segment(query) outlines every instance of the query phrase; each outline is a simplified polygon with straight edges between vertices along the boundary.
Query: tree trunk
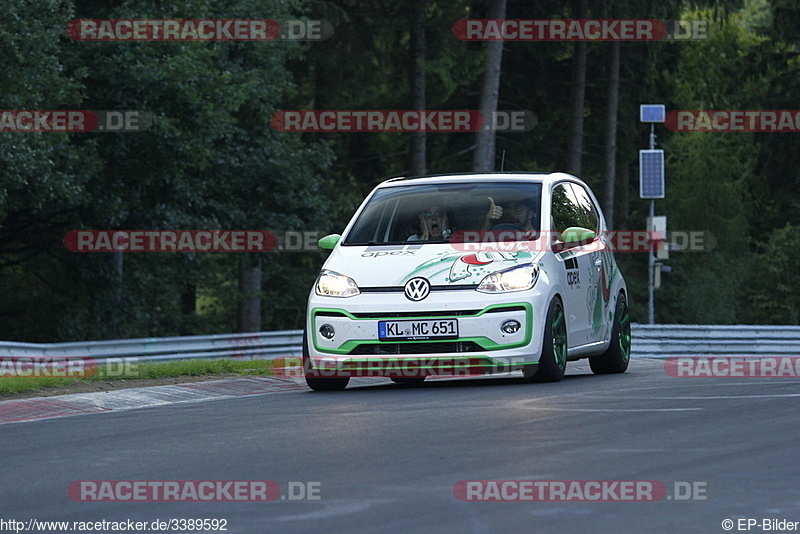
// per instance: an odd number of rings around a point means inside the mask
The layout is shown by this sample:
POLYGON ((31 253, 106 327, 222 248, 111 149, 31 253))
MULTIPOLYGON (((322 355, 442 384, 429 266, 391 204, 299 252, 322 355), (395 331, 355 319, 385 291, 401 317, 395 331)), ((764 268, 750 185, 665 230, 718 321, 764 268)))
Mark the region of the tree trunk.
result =
MULTIPOLYGON (((497 110, 499 95, 502 55, 503 51, 503 40, 487 42, 487 66, 484 77, 479 109, 488 115, 497 110)), ((473 171, 478 172, 490 172, 494 170, 495 158, 495 144, 496 138, 494 130, 479 130, 476 134, 476 146, 473 159, 473 171)), ((489 19, 504 19, 506 15, 506 0, 491 0, 489 15, 489 19)), ((485 120, 491 120, 491 116, 485 116, 485 120)))
MULTIPOLYGON (((587 41, 576 41, 575 46, 575 59, 573 65, 573 71, 571 93, 571 115, 569 141, 569 157, 567 169, 570 174, 580 176, 582 168, 583 132, 584 120, 584 108, 586 88, 586 78, 588 47, 587 41)), ((587 11, 586 0, 575 0, 574 5, 575 18, 582 19, 587 19, 587 11)))
POLYGON ((185 283, 184 290, 181 295, 181 310, 184 315, 188 315, 194 313, 196 310, 196 293, 197 288, 196 284, 190 283, 185 283))
MULTIPOLYGON (((425 66, 426 52, 425 47, 426 43, 425 36, 425 12, 426 2, 422 0, 416 0, 413 9, 413 21, 411 35, 412 73, 411 87, 412 99, 412 109, 422 111, 426 110, 426 77, 425 66)), ((411 135, 410 174, 418 176, 427 174, 426 155, 426 132, 413 132, 411 135)))
POLYGON ((621 167, 620 172, 620 181, 624 186, 621 190, 620 208, 621 218, 621 223, 616 225, 619 230, 628 230, 628 221, 630 209, 630 193, 632 185, 630 182, 630 171, 631 163, 627 162, 623 159, 624 162, 621 167))
POLYGON ((257 254, 243 254, 239 266, 239 294, 237 332, 257 332, 261 330, 261 309, 262 269, 261 256, 257 254))
POLYGON ((124 263, 124 253, 120 251, 110 252, 111 274, 110 301, 105 305, 109 315, 104 319, 107 323, 105 335, 105 339, 120 339, 123 335, 123 324, 124 320, 123 303, 124 263))
POLYGON ((609 229, 613 229, 614 219, 614 204, 616 177, 617 136, 620 74, 620 41, 614 41, 610 43, 611 47, 607 102, 605 157, 605 167, 606 173, 604 202, 603 209, 609 229))

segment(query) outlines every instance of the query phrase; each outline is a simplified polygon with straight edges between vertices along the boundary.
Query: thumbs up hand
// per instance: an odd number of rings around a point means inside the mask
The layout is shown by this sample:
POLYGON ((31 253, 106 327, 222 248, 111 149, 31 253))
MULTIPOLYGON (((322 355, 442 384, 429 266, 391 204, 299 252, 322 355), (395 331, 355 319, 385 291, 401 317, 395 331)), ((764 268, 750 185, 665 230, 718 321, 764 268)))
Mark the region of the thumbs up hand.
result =
POLYGON ((490 203, 490 206, 486 216, 487 220, 496 220, 501 218, 503 213, 503 208, 495 204, 495 203, 491 197, 487 197, 490 203))

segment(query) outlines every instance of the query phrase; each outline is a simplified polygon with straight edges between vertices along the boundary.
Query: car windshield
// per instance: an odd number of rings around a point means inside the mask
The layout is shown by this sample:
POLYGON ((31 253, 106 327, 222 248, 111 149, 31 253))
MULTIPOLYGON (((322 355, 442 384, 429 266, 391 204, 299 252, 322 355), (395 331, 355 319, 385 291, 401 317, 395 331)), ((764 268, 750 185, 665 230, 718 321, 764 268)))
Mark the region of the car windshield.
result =
POLYGON ((365 207, 343 241, 343 245, 385 245, 420 241, 420 243, 456 240, 465 232, 485 231, 500 232, 514 236, 503 240, 529 239, 538 235, 540 227, 541 197, 541 184, 525 182, 490 182, 486 183, 464 183, 413 185, 383 188, 376 192, 365 207))

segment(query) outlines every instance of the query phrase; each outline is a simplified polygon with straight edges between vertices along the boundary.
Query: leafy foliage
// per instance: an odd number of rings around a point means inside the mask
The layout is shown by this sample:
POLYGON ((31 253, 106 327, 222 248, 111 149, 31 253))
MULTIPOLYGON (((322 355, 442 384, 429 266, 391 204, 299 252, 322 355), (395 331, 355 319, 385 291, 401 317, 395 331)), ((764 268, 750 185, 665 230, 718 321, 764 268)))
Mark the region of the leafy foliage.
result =
MULTIPOLYGON (((197 0, 108 2, 104 0, 6 0, 0 4, 0 102, 3 109, 144 110, 154 117, 149 131, 138 133, 0 133, 0 339, 46 341, 228 332, 236 328, 237 276, 244 254, 78 254, 65 251, 61 239, 71 229, 256 229, 340 232, 365 194, 379 181, 408 172, 410 136, 403 134, 340 133, 302 134, 275 132, 268 120, 279 109, 408 109, 410 105, 412 6, 387 0, 197 0), (288 18, 323 18, 334 25, 334 36, 326 42, 75 42, 66 37, 65 24, 73 18, 288 18)), ((708 231, 717 238, 713 253, 673 253, 656 299, 659 322, 797 322, 799 306, 795 271, 800 209, 800 153, 797 135, 769 133, 671 133, 658 126, 659 144, 667 153, 667 198, 656 205, 673 230, 708 231)), ((664 102, 669 109, 795 109, 800 80, 796 27, 800 9, 786 0, 616 0, 589 4, 589 17, 709 20, 710 33, 706 41, 622 43, 615 221, 618 229, 644 229, 647 203, 638 199, 637 151, 647 145, 647 128, 638 122, 638 103, 664 102)), ((533 111, 539 122, 531 133, 498 133, 497 150, 506 151, 505 170, 562 171, 567 163, 569 98, 574 46, 568 42, 506 42, 498 109, 533 111)), ((481 0, 425 1, 427 105, 428 109, 476 109, 485 61, 485 45, 455 40, 450 29, 457 19, 486 17, 488 2, 481 0)), ((263 253, 262 326, 265 330, 301 327, 305 311, 305 299, 325 254, 283 252, 263 253)), ((589 43, 582 176, 597 192, 603 186, 609 43, 589 43)), ((428 169, 432 172, 457 172, 471 169, 473 134, 427 134, 428 169)), ((632 319, 642 321, 647 268, 645 255, 618 254, 628 284, 632 319)), ((574 13, 572 0, 508 0, 507 18, 568 18, 574 13)))

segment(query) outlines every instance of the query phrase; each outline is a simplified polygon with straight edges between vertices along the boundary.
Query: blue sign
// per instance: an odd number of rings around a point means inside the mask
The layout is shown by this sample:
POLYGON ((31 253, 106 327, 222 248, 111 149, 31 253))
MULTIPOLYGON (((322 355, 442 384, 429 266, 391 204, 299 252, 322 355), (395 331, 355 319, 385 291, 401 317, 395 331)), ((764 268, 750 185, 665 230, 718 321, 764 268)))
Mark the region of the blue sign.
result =
POLYGON ((665 105, 661 104, 642 104, 640 107, 640 122, 647 123, 661 123, 665 122, 665 116, 666 114, 665 105))

